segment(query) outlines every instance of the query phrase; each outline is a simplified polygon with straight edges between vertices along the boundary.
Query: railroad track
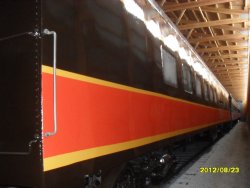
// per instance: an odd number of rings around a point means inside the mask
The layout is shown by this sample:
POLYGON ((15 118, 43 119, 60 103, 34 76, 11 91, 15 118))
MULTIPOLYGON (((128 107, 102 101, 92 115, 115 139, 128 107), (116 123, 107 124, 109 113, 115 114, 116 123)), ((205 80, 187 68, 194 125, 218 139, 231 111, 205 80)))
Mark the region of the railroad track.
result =
MULTIPOLYGON (((200 140, 196 142, 194 141, 184 144, 183 143, 176 146, 173 150, 173 152, 175 156, 176 164, 169 174, 166 177, 163 181, 153 184, 149 185, 148 188, 158 188, 170 182, 180 173, 180 171, 188 165, 190 165, 196 161, 205 153, 219 140, 224 136, 220 136, 214 141, 204 140, 200 140)), ((196 175, 194 174, 189 174, 192 175, 196 175)))

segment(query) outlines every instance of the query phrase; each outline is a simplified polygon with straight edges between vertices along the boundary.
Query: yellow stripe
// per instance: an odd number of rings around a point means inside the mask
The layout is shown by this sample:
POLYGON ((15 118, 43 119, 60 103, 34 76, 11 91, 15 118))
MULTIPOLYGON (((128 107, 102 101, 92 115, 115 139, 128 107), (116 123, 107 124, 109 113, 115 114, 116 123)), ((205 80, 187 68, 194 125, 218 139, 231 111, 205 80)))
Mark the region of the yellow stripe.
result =
POLYGON ((48 171, 54 169, 66 166, 71 164, 90 159, 109 154, 134 148, 148 144, 159 141, 165 139, 183 134, 197 130, 221 123, 226 121, 218 121, 220 122, 216 122, 204 125, 197 127, 180 130, 168 133, 152 136, 139 139, 121 143, 110 145, 87 149, 74 152, 68 153, 46 158, 44 160, 44 171, 48 171))
MULTIPOLYGON (((131 87, 115 83, 98 79, 91 77, 85 76, 80 74, 74 73, 67 71, 59 69, 57 69, 57 76, 59 76, 76 80, 95 84, 104 86, 133 92, 147 95, 159 97, 167 99, 169 99, 182 102, 189 104, 205 107, 205 108, 216 109, 216 108, 208 106, 201 104, 188 101, 181 99, 176 98, 162 94, 149 91, 141 89, 131 87)), ((53 68, 48 66, 43 65, 42 68, 42 72, 44 73, 53 74, 53 68)))

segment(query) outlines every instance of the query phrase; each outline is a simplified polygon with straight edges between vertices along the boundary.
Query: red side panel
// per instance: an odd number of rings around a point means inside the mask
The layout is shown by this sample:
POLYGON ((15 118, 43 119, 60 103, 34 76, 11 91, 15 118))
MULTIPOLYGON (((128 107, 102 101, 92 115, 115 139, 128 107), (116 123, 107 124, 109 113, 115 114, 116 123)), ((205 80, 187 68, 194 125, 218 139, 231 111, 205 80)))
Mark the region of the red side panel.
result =
MULTIPOLYGON (((58 132, 54 137, 44 138, 44 158, 71 152, 100 146, 113 144, 174 131, 189 128, 220 121, 226 121, 230 119, 228 112, 175 99, 161 97, 154 95, 114 88, 58 76, 57 83, 58 132)), ((51 74, 43 73, 42 93, 43 97, 43 120, 44 132, 53 131, 53 91, 52 89, 53 83, 51 74)))

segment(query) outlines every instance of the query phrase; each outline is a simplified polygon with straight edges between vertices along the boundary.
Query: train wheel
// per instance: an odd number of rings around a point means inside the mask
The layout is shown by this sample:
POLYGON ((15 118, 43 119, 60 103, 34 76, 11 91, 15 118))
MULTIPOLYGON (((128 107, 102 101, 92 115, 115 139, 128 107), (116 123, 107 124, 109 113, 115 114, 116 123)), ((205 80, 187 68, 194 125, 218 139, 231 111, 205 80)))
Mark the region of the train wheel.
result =
POLYGON ((136 181, 135 174, 132 168, 130 167, 126 167, 121 173, 117 179, 115 184, 114 188, 134 188, 138 187, 136 185, 136 181))
POLYGON ((218 132, 216 127, 215 129, 211 129, 208 133, 209 139, 211 142, 215 142, 216 141, 218 137, 218 132))

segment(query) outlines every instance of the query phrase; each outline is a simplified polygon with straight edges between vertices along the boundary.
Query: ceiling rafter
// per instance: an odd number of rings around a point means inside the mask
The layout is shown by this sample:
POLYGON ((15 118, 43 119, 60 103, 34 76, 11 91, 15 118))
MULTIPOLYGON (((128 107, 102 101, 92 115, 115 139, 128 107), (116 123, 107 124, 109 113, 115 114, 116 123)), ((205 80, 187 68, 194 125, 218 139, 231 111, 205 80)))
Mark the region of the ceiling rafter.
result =
POLYGON ((227 76, 231 78, 236 77, 243 77, 241 78, 245 77, 244 78, 246 77, 245 74, 242 74, 238 72, 231 72, 233 73, 228 74, 230 73, 216 73, 214 74, 218 77, 223 76, 227 76))
POLYGON ((240 66, 236 65, 234 66, 226 66, 222 67, 212 66, 214 67, 209 66, 209 68, 215 72, 220 70, 229 69, 227 70, 235 69, 239 68, 241 70, 246 68, 244 66, 240 66))
MULTIPOLYGON (((187 9, 183 9, 181 13, 176 20, 175 24, 178 25, 182 19, 183 22, 182 18, 184 17, 188 20, 185 14, 186 10, 187 9)), ((179 1, 177 0, 174 1, 177 3, 179 3, 179 1)), ((175 14, 174 11, 173 14, 175 14)))
POLYGON ((225 80, 222 79, 224 83, 230 84, 229 83, 236 85, 234 84, 241 84, 239 83, 246 81, 242 78, 236 78, 232 80, 223 79, 225 80))
POLYGON ((245 50, 249 47, 245 46, 240 46, 232 45, 230 46, 223 46, 215 47, 207 48, 203 48, 197 49, 197 52, 212 52, 220 50, 220 51, 223 50, 221 51, 226 50, 245 50))
MULTIPOLYGON (((208 14, 205 12, 205 15, 204 14, 201 9, 199 6, 199 8, 200 12, 203 18, 206 22, 211 21, 209 18, 208 14), (206 15, 206 18, 205 16, 206 15)), ((215 37, 215 33, 213 28, 209 26, 208 28, 210 32, 212 37, 215 37)), ((219 47, 219 41, 217 40, 214 41, 216 47, 219 47)), ((219 51, 217 51, 220 56, 221 56, 221 52, 219 51)), ((224 62, 224 59, 221 60, 224 62)), ((219 18, 220 20, 220 17, 219 18)))
POLYGON ((228 71, 241 71, 242 73, 242 70, 247 70, 247 68, 241 67, 223 67, 219 68, 214 68, 214 72, 219 73, 217 72, 228 71))
MULTIPOLYGON (((231 43, 230 45, 234 45, 236 44, 231 44, 237 42, 237 43, 246 42, 249 40, 245 38, 233 38, 231 39, 230 39, 225 40, 231 43)), ((212 42, 210 41, 205 41, 203 42, 198 43, 203 47, 205 46, 209 46, 211 44, 206 42, 212 42)), ((194 42, 189 42, 192 44, 197 44, 194 42)), ((214 47, 216 46, 211 46, 214 47)))
POLYGON ((234 61, 236 60, 227 60, 224 62, 223 63, 223 64, 221 63, 223 62, 218 62, 218 61, 213 62, 214 65, 221 65, 225 64, 223 65, 230 64, 237 64, 241 65, 239 64, 245 65, 249 64, 248 63, 244 61, 240 60, 234 61))
POLYGON ((239 83, 241 83, 246 80, 242 78, 238 78, 240 79, 228 80, 226 79, 222 81, 225 83, 237 83, 235 84, 239 83))
POLYGON ((247 35, 237 34, 229 34, 227 35, 219 35, 204 37, 200 38, 190 39, 189 42, 194 42, 194 43, 199 41, 200 43, 203 42, 218 40, 229 40, 233 38, 234 39, 248 39, 248 36, 247 35))
MULTIPOLYGON (((220 7, 216 8, 212 7, 203 7, 202 10, 208 12, 217 13, 222 14, 220 13, 225 14, 234 14, 238 15, 240 14, 247 13, 247 11, 246 10, 236 9, 218 8, 220 7)), ((200 11, 196 8, 193 10, 198 11, 200 11)))
POLYGON ((247 58, 247 55, 241 54, 227 54, 229 55, 215 56, 209 56, 211 57, 207 56, 203 56, 203 59, 208 60, 217 59, 221 59, 221 58, 225 59, 230 58, 247 58))
POLYGON ((250 5, 249 0, 172 0, 156 0, 165 12, 172 20, 205 62, 206 64, 220 81, 236 98, 241 100, 246 96, 242 91, 246 92, 246 84, 248 83, 246 80, 249 61, 248 54, 248 30, 250 27, 250 20, 248 20, 250 5))
POLYGON ((196 23, 192 23, 190 24, 180 25, 179 28, 180 30, 184 30, 197 28, 208 27, 224 25, 228 24, 239 23, 248 22, 248 20, 247 19, 237 18, 230 19, 232 18, 228 19, 218 20, 212 21, 196 23))
POLYGON ((230 75, 228 76, 237 75, 245 75, 241 72, 243 71, 236 70, 232 70, 228 71, 230 70, 224 70, 226 71, 215 72, 216 75, 230 75))
POLYGON ((195 1, 183 3, 173 4, 169 5, 165 3, 163 7, 164 8, 166 12, 170 12, 178 10, 188 9, 192 8, 205 6, 212 5, 219 3, 224 3, 229 2, 236 1, 238 0, 218 0, 220 1, 216 0, 198 0, 200 1, 195 1))
MULTIPOLYGON (((191 11, 195 18, 197 22, 200 22, 200 20, 196 13, 194 12, 196 11, 191 11)), ((188 33, 186 38, 189 39, 192 34, 194 30, 195 29, 190 29, 188 33)), ((202 29, 201 27, 201 31, 205 34, 206 32, 203 27, 202 29)), ((190 2, 190 0, 187 1, 190 2)))
POLYGON ((221 70, 213 73, 217 75, 232 76, 237 74, 238 75, 245 75, 246 74, 246 70, 244 73, 242 70, 221 70))
POLYGON ((214 28, 227 30, 232 31, 240 31, 238 32, 243 31, 248 31, 248 29, 243 27, 234 26, 224 25, 216 25, 218 26, 214 26, 214 28))

